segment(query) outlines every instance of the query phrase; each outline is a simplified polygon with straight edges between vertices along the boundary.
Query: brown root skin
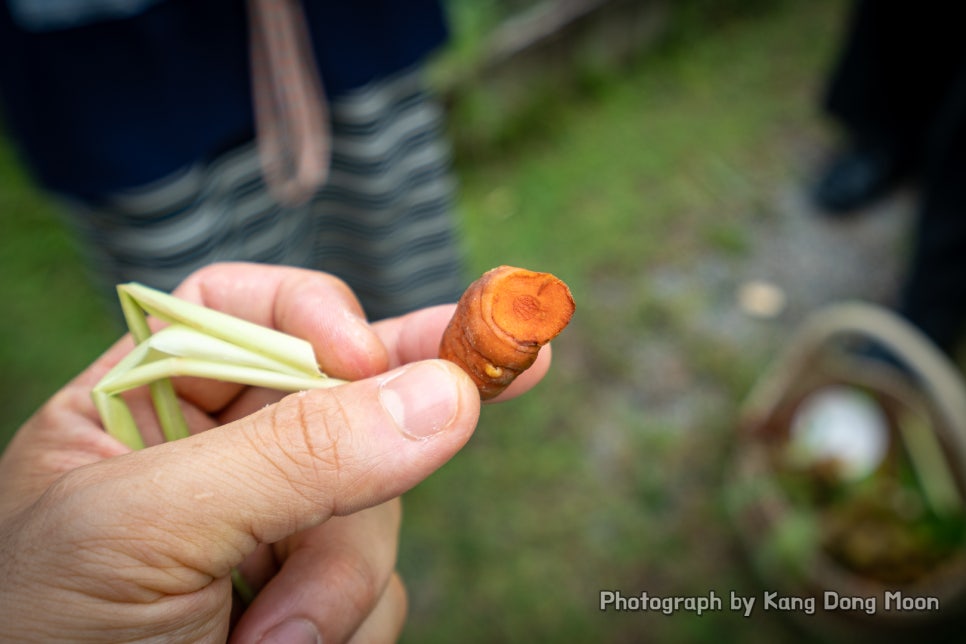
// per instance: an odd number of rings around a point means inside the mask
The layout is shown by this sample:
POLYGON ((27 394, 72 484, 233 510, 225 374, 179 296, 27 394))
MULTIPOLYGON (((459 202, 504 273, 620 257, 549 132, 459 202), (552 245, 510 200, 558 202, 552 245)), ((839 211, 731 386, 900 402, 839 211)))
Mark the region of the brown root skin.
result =
POLYGON ((460 299, 453 317, 445 330, 440 346, 439 357, 456 363, 474 380, 484 401, 498 395, 521 373, 533 364, 541 347, 558 335, 568 324, 575 310, 574 300, 567 285, 554 275, 508 266, 501 266, 487 272, 469 286, 460 299))

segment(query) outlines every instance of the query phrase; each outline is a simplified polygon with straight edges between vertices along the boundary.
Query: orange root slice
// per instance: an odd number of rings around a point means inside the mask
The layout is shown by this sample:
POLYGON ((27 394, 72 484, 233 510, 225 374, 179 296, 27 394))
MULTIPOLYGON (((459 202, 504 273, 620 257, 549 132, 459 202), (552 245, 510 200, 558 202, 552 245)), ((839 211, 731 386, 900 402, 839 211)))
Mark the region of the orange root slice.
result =
POLYGON ((467 288, 457 305, 457 309, 445 331, 440 346, 439 356, 460 366, 476 383, 483 401, 497 396, 521 373, 533 364, 541 347, 558 335, 568 324, 575 310, 574 300, 567 285, 554 275, 508 266, 501 266, 487 272, 467 288))

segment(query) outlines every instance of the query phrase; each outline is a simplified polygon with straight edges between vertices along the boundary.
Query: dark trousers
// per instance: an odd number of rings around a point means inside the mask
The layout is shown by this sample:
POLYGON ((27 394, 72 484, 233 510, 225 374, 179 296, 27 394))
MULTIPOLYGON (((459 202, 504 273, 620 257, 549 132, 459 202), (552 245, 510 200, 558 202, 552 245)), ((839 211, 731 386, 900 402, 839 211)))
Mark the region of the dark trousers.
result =
POLYGON ((891 0, 859 0, 855 5, 845 43, 829 86, 824 107, 857 139, 884 146, 900 157, 919 180, 921 195, 908 272, 900 303, 901 312, 948 352, 952 352, 966 327, 966 42, 957 13, 958 3, 929 0, 902 2, 891 0))

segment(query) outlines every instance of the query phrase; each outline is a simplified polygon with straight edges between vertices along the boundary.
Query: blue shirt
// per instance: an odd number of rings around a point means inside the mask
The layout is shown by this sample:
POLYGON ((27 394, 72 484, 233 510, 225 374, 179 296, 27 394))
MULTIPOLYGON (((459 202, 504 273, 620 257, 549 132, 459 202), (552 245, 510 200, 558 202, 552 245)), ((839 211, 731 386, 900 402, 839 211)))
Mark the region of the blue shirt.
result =
MULTIPOLYGON (((194 162, 208 160, 253 136, 247 21, 242 0, 0 0, 0 95, 6 132, 13 138, 36 178, 50 190, 93 201, 107 193, 150 183, 194 162), (23 9, 31 4, 95 7, 90 11, 42 14, 23 9)), ((331 97, 416 64, 446 39, 444 14, 437 0, 302 0, 316 58, 327 94, 331 97)))

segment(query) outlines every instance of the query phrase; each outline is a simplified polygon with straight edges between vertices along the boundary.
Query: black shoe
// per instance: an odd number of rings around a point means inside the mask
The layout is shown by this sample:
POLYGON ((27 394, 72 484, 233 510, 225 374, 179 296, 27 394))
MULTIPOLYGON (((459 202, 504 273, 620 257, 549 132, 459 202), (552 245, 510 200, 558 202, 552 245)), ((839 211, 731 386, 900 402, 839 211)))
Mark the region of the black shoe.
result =
POLYGON ((816 206, 830 214, 844 214, 866 207, 893 190, 903 177, 905 168, 898 155, 882 146, 862 145, 855 145, 833 159, 815 186, 813 196, 816 206))

